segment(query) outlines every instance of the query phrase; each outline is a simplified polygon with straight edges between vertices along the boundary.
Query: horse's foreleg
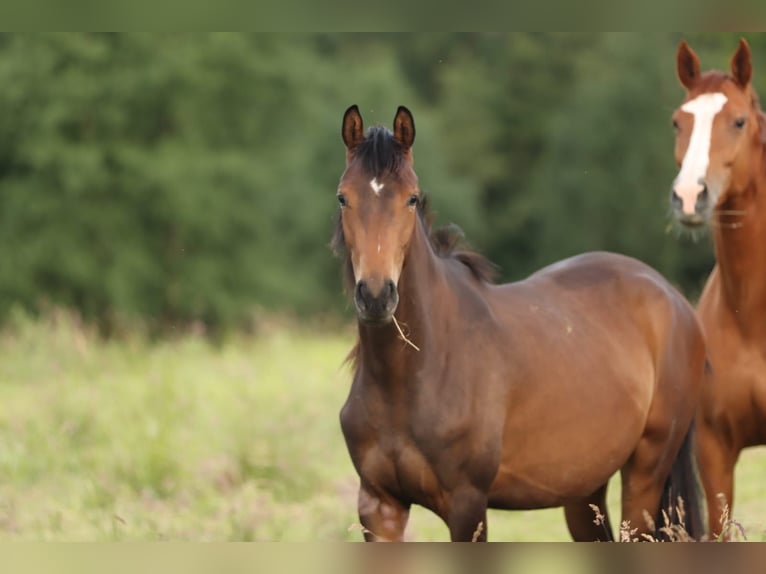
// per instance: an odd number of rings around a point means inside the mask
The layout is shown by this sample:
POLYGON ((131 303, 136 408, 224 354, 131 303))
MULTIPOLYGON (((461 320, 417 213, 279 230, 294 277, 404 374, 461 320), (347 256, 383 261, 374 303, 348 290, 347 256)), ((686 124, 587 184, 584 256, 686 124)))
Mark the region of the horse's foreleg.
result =
POLYGON ((450 494, 450 503, 446 518, 446 521, 450 531, 451 540, 458 542, 487 542, 487 493, 470 486, 465 486, 454 490, 450 494))
POLYGON ((377 541, 384 542, 390 542, 403 541, 409 514, 409 506, 402 503, 393 497, 362 484, 359 491, 358 502, 359 517, 364 530, 365 540, 369 542, 377 541))
MULTIPOLYGON (((698 425, 696 439, 699 474, 705 491, 707 505, 709 537, 716 539, 727 525, 722 524, 723 511, 726 506, 730 517, 733 504, 733 481, 734 471, 737 455, 716 432, 714 428, 707 424, 703 423, 698 425)), ((725 539, 729 533, 723 532, 725 539)))

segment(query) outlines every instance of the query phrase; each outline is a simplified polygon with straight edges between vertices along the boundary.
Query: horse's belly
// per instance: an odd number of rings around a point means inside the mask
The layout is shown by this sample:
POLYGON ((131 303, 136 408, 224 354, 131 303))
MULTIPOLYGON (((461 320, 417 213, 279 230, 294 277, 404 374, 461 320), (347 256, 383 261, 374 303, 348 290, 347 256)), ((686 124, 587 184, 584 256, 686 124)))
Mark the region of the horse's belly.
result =
POLYGON ((602 486, 626 463, 638 444, 644 429, 646 413, 638 409, 625 408, 615 411, 583 415, 577 422, 545 421, 524 427, 506 429, 503 459, 489 493, 492 507, 515 509, 529 509, 559 506, 588 496, 602 486))
POLYGON ((594 492, 607 481, 624 463, 629 454, 622 453, 602 462, 595 468, 584 468, 573 465, 553 465, 547 468, 518 469, 501 466, 490 491, 490 506, 495 508, 514 509, 535 509, 561 506, 571 501, 581 499, 594 492))

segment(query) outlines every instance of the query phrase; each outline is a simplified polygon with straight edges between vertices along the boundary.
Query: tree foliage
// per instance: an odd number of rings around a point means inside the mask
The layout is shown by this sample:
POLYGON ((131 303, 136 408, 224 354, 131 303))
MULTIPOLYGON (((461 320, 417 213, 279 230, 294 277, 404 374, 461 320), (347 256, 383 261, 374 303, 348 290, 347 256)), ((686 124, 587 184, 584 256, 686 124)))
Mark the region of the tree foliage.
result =
MULTIPOLYGON (((674 52, 679 34, 377 34, 369 35, 173 34, 66 34, 0 36, 0 293, 0 322, 16 307, 34 311, 49 303, 73 308, 105 327, 135 319, 166 327, 197 320, 217 329, 240 326, 255 309, 291 310, 303 314, 343 309, 338 267, 327 246, 336 210, 334 194, 345 156, 339 133, 341 115, 348 105, 358 103, 367 124, 390 124, 398 104, 413 109, 417 126, 416 169, 441 221, 463 226, 469 241, 500 265, 505 279, 520 278, 540 266, 584 249, 609 249, 634 255, 654 265, 693 296, 713 264, 709 242, 681 240, 667 230, 667 194, 674 170, 669 115, 683 94, 675 79, 674 52)), ((689 35, 707 66, 725 67, 738 38, 733 34, 689 35)), ((752 37, 757 86, 759 65, 766 66, 766 40, 752 37)))

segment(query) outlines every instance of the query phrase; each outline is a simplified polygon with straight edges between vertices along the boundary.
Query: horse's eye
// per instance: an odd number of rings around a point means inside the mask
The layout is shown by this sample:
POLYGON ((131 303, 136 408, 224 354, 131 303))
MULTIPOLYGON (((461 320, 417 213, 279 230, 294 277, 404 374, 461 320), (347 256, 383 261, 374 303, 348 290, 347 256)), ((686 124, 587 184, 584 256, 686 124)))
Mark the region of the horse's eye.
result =
POLYGON ((740 117, 735 120, 734 125, 737 129, 739 129, 743 128, 746 123, 746 118, 744 117, 740 117))
POLYGON ((416 194, 412 194, 408 200, 408 201, 407 205, 411 207, 417 205, 419 201, 419 196, 416 194))
POLYGON ((681 128, 680 127, 677 121, 674 119, 672 122, 673 129, 676 131, 677 131, 681 128))
POLYGON ((337 196, 338 201, 341 207, 346 207, 347 205, 347 201, 345 195, 341 193, 338 193, 337 196))

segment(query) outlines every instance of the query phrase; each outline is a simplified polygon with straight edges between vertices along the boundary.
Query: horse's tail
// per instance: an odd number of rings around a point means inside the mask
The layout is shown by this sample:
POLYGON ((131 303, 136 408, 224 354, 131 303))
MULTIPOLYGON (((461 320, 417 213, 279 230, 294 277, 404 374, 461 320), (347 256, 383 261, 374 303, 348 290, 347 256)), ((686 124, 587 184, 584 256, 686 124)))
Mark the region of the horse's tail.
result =
POLYGON ((695 424, 693 419, 674 462, 664 487, 660 507, 656 521, 656 525, 660 538, 667 540, 684 540, 688 539, 699 540, 705 535, 705 531, 702 501, 702 493, 699 482, 694 448, 695 424))

